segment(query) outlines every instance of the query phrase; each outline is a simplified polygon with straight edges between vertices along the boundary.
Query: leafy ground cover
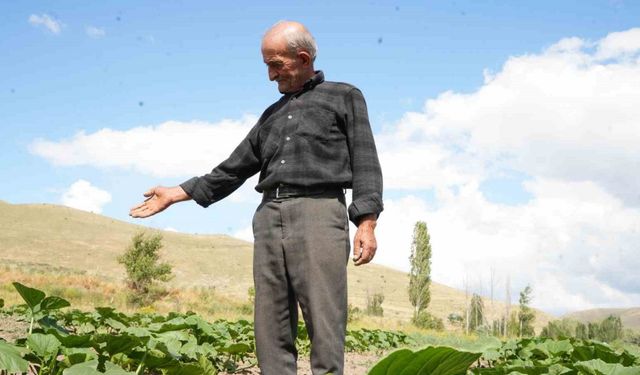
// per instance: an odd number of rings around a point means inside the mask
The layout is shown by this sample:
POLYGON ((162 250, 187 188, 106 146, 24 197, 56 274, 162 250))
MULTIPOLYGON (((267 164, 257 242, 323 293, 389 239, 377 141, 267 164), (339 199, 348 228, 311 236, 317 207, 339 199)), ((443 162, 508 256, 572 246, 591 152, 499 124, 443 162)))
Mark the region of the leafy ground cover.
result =
MULTIPOLYGON (((194 313, 170 313, 165 315, 145 313, 126 314, 111 307, 97 307, 94 311, 62 310, 70 305, 64 298, 46 295, 41 291, 14 282, 15 288, 26 304, 0 309, 0 328, 11 331, 10 340, 0 338, 0 373, 23 373, 43 375, 150 374, 182 375, 257 374, 252 322, 221 320, 209 321, 194 313), (9 324, 3 324, 2 316, 11 317, 9 324)), ((637 352, 589 340, 532 338, 504 341, 491 337, 469 340, 448 336, 429 337, 375 329, 348 330, 346 344, 347 352, 365 354, 347 359, 347 374, 392 375, 539 375, 640 375, 640 358, 637 352), (391 352, 375 363, 375 357, 391 352)), ((310 343, 305 326, 299 325, 297 345, 303 357, 308 354, 310 343)), ((308 373, 308 363, 301 362, 301 374, 308 373)))
MULTIPOLYGON (((46 296, 44 292, 15 282, 15 287, 26 303, 3 310, 2 314, 18 317, 16 321, 24 321, 21 327, 28 328, 22 335, 17 335, 12 343, 0 340, 0 370, 12 373, 24 373, 78 375, 105 373, 116 375, 121 374, 176 374, 185 375, 196 374, 241 373, 256 366, 253 330, 253 324, 246 320, 231 321, 221 320, 210 322, 193 313, 147 314, 126 314, 109 307, 100 307, 91 312, 75 310, 61 312, 62 308, 70 306, 68 302, 60 297, 46 296)), ((368 329, 348 331, 346 347, 347 351, 387 350, 410 344, 408 336, 402 333, 368 329)), ((302 354, 308 352, 310 345, 308 335, 304 325, 298 327, 298 347, 302 354)))

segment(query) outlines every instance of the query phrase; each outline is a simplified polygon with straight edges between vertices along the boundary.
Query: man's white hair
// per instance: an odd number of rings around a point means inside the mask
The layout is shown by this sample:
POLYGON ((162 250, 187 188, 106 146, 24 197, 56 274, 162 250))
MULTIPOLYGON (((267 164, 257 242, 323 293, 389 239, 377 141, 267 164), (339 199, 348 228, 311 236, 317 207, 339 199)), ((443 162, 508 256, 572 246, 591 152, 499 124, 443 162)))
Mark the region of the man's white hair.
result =
MULTIPOLYGON (((315 61, 317 54, 317 45, 315 39, 307 29, 302 25, 302 29, 295 27, 286 27, 282 30, 282 34, 286 41, 289 50, 292 55, 295 55, 300 49, 309 53, 313 61, 315 61)), ((283 24, 290 23, 291 21, 282 20, 276 23, 266 31, 265 36, 269 34, 275 28, 283 24)))

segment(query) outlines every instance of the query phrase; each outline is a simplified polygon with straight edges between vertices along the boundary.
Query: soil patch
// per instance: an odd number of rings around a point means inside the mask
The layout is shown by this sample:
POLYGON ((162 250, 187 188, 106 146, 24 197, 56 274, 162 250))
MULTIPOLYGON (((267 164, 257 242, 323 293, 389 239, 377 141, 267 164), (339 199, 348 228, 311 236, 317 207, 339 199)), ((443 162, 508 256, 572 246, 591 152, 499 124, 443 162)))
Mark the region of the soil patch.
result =
POLYGON ((15 342, 15 340, 19 338, 26 337, 29 327, 28 323, 16 317, 0 313, 0 339, 3 339, 11 343, 15 342))

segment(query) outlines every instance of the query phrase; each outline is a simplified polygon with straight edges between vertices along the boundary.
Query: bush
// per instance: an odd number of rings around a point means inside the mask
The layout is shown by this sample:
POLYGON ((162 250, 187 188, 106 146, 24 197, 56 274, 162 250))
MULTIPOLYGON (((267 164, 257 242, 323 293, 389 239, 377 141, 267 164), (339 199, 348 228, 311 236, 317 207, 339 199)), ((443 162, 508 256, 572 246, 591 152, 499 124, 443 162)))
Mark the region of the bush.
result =
POLYGON ((454 326, 462 326, 464 322, 464 317, 461 315, 457 313, 450 313, 447 318, 450 324, 454 326))
POLYGON ((162 297, 166 292, 155 284, 159 281, 168 282, 172 277, 171 265, 167 263, 160 263, 158 253, 162 246, 162 236, 158 234, 146 237, 144 231, 133 236, 131 243, 126 250, 124 254, 118 257, 118 262, 124 265, 127 273, 127 285, 131 292, 128 299, 131 304, 138 305, 146 305, 162 297))
POLYGON ((361 318, 362 312, 359 308, 354 306, 350 303, 347 308, 347 322, 350 323, 358 320, 361 318))
POLYGON ((371 296, 367 295, 367 306, 365 312, 366 315, 375 316, 383 316, 383 312, 382 304, 384 300, 384 294, 380 293, 376 293, 371 296))
POLYGON ((436 330, 440 331, 444 329, 444 324, 442 319, 436 317, 426 311, 421 311, 416 317, 412 318, 412 323, 416 326, 420 328, 436 330))

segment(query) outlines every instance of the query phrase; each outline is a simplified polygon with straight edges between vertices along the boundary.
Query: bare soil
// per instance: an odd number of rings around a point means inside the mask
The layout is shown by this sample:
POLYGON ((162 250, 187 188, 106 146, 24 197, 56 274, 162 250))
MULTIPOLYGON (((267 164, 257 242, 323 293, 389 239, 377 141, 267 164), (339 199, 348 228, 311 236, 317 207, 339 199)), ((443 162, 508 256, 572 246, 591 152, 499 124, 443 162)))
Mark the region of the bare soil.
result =
POLYGON ((7 316, 0 313, 0 339, 4 339, 8 342, 15 342, 15 340, 21 337, 26 337, 29 327, 28 323, 15 317, 11 316, 7 316))

